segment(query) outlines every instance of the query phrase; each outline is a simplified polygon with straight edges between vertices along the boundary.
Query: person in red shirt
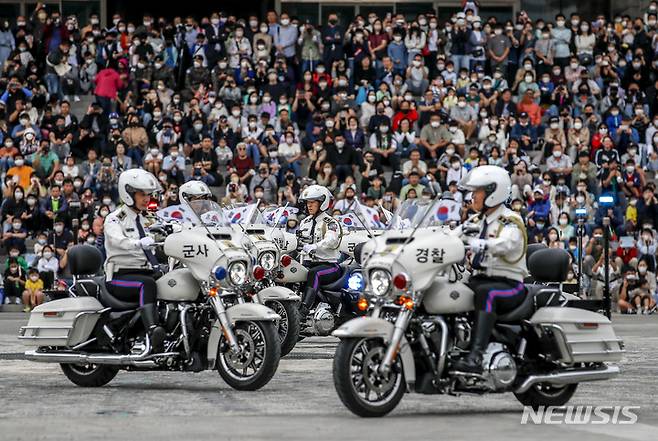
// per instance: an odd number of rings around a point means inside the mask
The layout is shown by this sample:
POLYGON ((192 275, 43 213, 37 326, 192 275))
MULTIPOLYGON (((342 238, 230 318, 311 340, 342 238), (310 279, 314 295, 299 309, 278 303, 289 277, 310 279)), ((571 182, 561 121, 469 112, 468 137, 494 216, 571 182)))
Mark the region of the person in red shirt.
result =
POLYGON ((248 156, 246 143, 237 143, 236 152, 230 164, 230 171, 239 174, 240 182, 248 186, 250 180, 255 173, 254 167, 255 167, 253 160, 248 156))
POLYGON ((115 108, 118 92, 124 85, 120 75, 113 65, 109 65, 107 68, 98 72, 95 79, 96 87, 94 92, 97 101, 103 109, 104 113, 108 115, 116 110, 115 108))
POLYGON ((394 116, 392 122, 393 131, 397 130, 398 126, 403 119, 407 118, 412 126, 418 119, 418 114, 416 110, 411 108, 411 103, 405 100, 400 102, 398 112, 394 116))

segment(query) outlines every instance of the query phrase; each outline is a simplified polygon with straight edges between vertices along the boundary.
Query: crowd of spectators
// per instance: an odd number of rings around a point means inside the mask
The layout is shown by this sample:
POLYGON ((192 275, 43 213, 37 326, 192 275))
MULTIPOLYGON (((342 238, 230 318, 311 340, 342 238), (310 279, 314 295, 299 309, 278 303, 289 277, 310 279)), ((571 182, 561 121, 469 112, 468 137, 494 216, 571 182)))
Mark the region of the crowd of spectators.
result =
POLYGON ((103 237, 103 218, 118 205, 117 176, 124 170, 140 166, 156 175, 165 190, 163 206, 178 204, 178 186, 190 179, 200 180, 213 187, 222 203, 233 204, 260 200, 265 204, 296 205, 300 190, 311 181, 327 186, 337 198, 334 212, 348 212, 357 204, 393 211, 404 199, 440 196, 460 204, 455 222, 469 215, 469 199, 458 190, 457 182, 472 168, 486 163, 506 168, 514 181, 510 207, 523 215, 530 241, 566 249, 577 259, 577 213, 586 212, 583 255, 585 291, 590 298, 601 298, 603 274, 603 219, 610 219, 611 275, 615 307, 624 312, 649 312, 655 309, 658 206, 654 176, 658 168, 658 9, 654 0, 642 16, 530 17, 523 11, 505 20, 480 16, 478 2, 469 2, 446 22, 427 10, 413 16, 397 14, 342 17, 329 11, 323 24, 303 21, 286 13, 238 17, 215 11, 204 17, 165 18, 146 14, 137 22, 115 14, 105 27, 95 13, 89 17, 64 16, 39 4, 32 14, 0 21, 0 171, 2 178, 2 251, 8 255, 3 273, 5 302, 24 301, 26 308, 38 304, 56 276, 66 277, 66 251, 74 243, 97 244, 103 237), (72 110, 84 95, 93 95, 93 103, 77 117, 72 110), (614 204, 598 204, 600 195, 612 196, 614 204))

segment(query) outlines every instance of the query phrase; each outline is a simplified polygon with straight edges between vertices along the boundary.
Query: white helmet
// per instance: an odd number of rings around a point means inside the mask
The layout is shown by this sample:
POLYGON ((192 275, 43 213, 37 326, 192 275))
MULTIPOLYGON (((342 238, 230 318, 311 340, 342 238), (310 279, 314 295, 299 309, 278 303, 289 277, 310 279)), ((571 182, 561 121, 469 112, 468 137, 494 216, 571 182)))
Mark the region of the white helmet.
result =
POLYGON ((485 196, 484 205, 488 208, 493 208, 505 202, 509 197, 511 193, 511 180, 508 172, 502 167, 490 165, 484 165, 473 168, 461 181, 459 187, 468 191, 474 191, 480 188, 485 189, 485 196))
POLYGON ((154 175, 147 171, 142 169, 131 169, 121 173, 118 182, 118 186, 119 196, 122 202, 128 206, 133 206, 135 202, 133 196, 138 191, 144 192, 146 194, 152 194, 161 191, 161 187, 154 175))
POLYGON ((330 191, 325 187, 320 185, 311 185, 304 189, 299 200, 304 202, 309 201, 321 201, 320 210, 325 211, 329 208, 330 200, 332 199, 332 195, 330 191))
POLYGON ((192 200, 203 199, 211 199, 212 194, 208 186, 204 182, 195 180, 192 180, 187 182, 180 186, 179 191, 179 200, 182 202, 187 202, 192 200))

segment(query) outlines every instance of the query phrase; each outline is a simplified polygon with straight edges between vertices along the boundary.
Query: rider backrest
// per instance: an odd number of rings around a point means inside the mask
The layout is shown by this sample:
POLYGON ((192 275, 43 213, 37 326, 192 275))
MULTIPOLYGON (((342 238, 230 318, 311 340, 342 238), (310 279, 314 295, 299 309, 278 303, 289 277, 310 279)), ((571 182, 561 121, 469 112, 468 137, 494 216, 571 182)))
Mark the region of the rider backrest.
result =
POLYGON ((542 283, 555 282, 562 282, 566 280, 570 265, 571 257, 567 251, 557 248, 547 248, 537 250, 528 258, 528 269, 535 281, 542 283))
POLYGON ((68 250, 68 263, 71 274, 76 276, 83 275, 94 275, 100 273, 103 263, 103 257, 101 252, 96 247, 88 245, 75 245, 68 250))
POLYGON ((533 254, 537 251, 541 250, 546 249, 548 248, 546 244, 545 244, 541 242, 538 243, 528 244, 526 252, 526 263, 528 263, 532 254, 533 254))

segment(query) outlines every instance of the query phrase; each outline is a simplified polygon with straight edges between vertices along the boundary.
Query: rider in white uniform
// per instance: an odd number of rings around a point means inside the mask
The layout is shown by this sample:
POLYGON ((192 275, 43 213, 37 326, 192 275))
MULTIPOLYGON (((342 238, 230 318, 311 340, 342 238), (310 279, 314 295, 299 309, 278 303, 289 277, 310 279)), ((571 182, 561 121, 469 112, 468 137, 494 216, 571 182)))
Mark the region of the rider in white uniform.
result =
POLYGON ((340 224, 327 213, 332 195, 326 187, 318 185, 311 185, 303 191, 300 200, 306 203, 308 214, 299 225, 298 234, 304 239, 303 253, 307 256, 303 264, 309 268, 306 288, 300 308, 301 317, 305 317, 313 306, 318 289, 321 285, 334 282, 339 279, 341 275, 338 263, 340 256, 339 246, 341 241, 342 235, 340 224))
POLYGON ((158 263, 153 251, 154 239, 147 235, 144 229, 148 222, 144 214, 152 194, 159 192, 161 188, 155 176, 142 169, 131 169, 120 174, 118 185, 120 198, 123 204, 107 216, 104 222, 104 244, 107 255, 105 266, 105 270, 113 296, 125 302, 139 303, 141 316, 144 326, 150 337, 153 353, 162 352, 162 346, 165 335, 164 329, 158 325, 159 319, 156 307, 157 291, 155 279, 157 277, 158 263))
POLYGON ((472 263, 473 275, 468 282, 475 295, 475 305, 476 317, 470 352, 464 359, 454 362, 450 368, 454 372, 465 374, 481 374, 483 370, 482 365, 482 356, 488 344, 497 316, 515 309, 525 300, 526 292, 523 281, 528 272, 526 266, 527 235, 522 218, 504 205, 511 193, 511 182, 508 172, 499 166, 486 166, 475 167, 460 183, 461 188, 472 192, 472 207, 480 213, 470 222, 478 222, 480 226, 480 233, 477 238, 469 237, 464 238, 473 252, 472 263))

